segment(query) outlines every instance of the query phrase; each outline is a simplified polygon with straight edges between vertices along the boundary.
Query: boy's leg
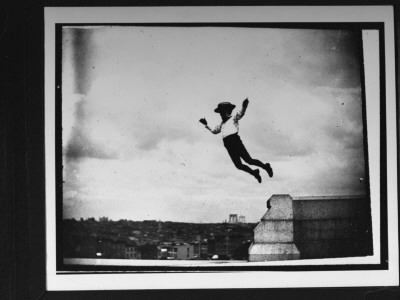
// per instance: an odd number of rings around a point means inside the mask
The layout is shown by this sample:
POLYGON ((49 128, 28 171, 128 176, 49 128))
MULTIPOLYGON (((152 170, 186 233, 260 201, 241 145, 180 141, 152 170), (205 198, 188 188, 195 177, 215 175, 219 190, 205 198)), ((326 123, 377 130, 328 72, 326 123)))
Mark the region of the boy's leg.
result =
POLYGON ((258 169, 254 170, 252 170, 249 166, 242 164, 241 160, 239 155, 235 149, 229 149, 227 148, 229 154, 236 168, 243 171, 248 173, 255 177, 258 181, 260 184, 261 182, 261 177, 258 169))
POLYGON ((273 170, 269 163, 266 163, 265 166, 265 168, 264 168, 268 174, 270 178, 271 177, 272 179, 273 175, 273 170))
POLYGON ((242 142, 240 140, 240 145, 238 148, 240 157, 247 163, 251 165, 255 165, 262 168, 266 170, 270 178, 271 177, 273 176, 273 171, 269 163, 267 163, 265 164, 260 161, 256 159, 253 159, 250 155, 242 142))

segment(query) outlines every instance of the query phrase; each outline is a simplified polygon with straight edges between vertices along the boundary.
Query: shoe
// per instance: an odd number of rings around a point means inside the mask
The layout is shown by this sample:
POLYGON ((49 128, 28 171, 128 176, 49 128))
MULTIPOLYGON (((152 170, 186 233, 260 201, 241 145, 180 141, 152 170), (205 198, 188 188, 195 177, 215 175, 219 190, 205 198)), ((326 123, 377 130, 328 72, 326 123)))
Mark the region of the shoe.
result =
POLYGON ((265 168, 264 168, 268 174, 270 178, 271 177, 272 179, 273 175, 273 171, 269 163, 266 163, 265 166, 265 168))
POLYGON ((254 177, 259 181, 257 182, 261 183, 262 179, 260 175, 260 173, 258 169, 254 170, 254 177))

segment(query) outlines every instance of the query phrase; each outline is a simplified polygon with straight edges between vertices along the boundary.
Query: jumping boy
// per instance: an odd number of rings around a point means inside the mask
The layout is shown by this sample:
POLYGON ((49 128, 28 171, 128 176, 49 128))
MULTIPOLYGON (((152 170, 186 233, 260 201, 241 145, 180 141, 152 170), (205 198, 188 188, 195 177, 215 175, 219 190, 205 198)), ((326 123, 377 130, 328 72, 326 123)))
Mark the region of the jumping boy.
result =
POLYGON ((215 134, 222 132, 223 142, 233 162, 237 169, 247 172, 253 176, 261 183, 261 177, 258 169, 253 170, 249 166, 242 164, 241 159, 243 159, 248 164, 257 166, 264 169, 268 173, 269 177, 273 177, 273 171, 269 163, 264 164, 260 161, 251 157, 242 142, 238 134, 239 130, 239 121, 244 115, 249 102, 247 98, 243 102, 241 110, 239 110, 232 118, 232 111, 236 106, 228 102, 219 103, 217 108, 213 111, 220 114, 222 122, 213 129, 208 126, 205 117, 199 120, 209 131, 215 134))

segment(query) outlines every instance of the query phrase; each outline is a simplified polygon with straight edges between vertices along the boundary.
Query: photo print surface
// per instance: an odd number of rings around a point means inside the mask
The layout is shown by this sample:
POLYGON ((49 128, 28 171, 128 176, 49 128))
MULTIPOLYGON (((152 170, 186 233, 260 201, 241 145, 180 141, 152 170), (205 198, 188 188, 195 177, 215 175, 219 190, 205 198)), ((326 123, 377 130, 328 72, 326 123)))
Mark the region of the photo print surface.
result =
POLYGON ((61 112, 59 120, 62 125, 62 158, 58 161, 62 166, 62 257, 65 264, 196 266, 260 265, 265 263, 373 255, 372 244, 368 164, 363 88, 363 52, 361 31, 343 28, 280 28, 233 26, 201 26, 133 25, 61 26, 61 112), (227 139, 233 136, 235 141, 227 147, 227 139))

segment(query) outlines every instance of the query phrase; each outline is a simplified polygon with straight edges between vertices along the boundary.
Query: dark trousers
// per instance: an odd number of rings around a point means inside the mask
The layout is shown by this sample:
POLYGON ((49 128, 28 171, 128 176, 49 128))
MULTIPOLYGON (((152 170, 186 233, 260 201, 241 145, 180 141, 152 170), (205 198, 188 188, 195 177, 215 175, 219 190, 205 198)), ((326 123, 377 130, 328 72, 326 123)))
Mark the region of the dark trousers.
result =
POLYGON ((266 166, 260 161, 252 158, 249 154, 242 142, 239 135, 236 133, 223 138, 223 143, 229 154, 234 164, 238 169, 254 175, 254 171, 246 165, 242 164, 241 158, 247 163, 253 165, 263 168, 266 166))

